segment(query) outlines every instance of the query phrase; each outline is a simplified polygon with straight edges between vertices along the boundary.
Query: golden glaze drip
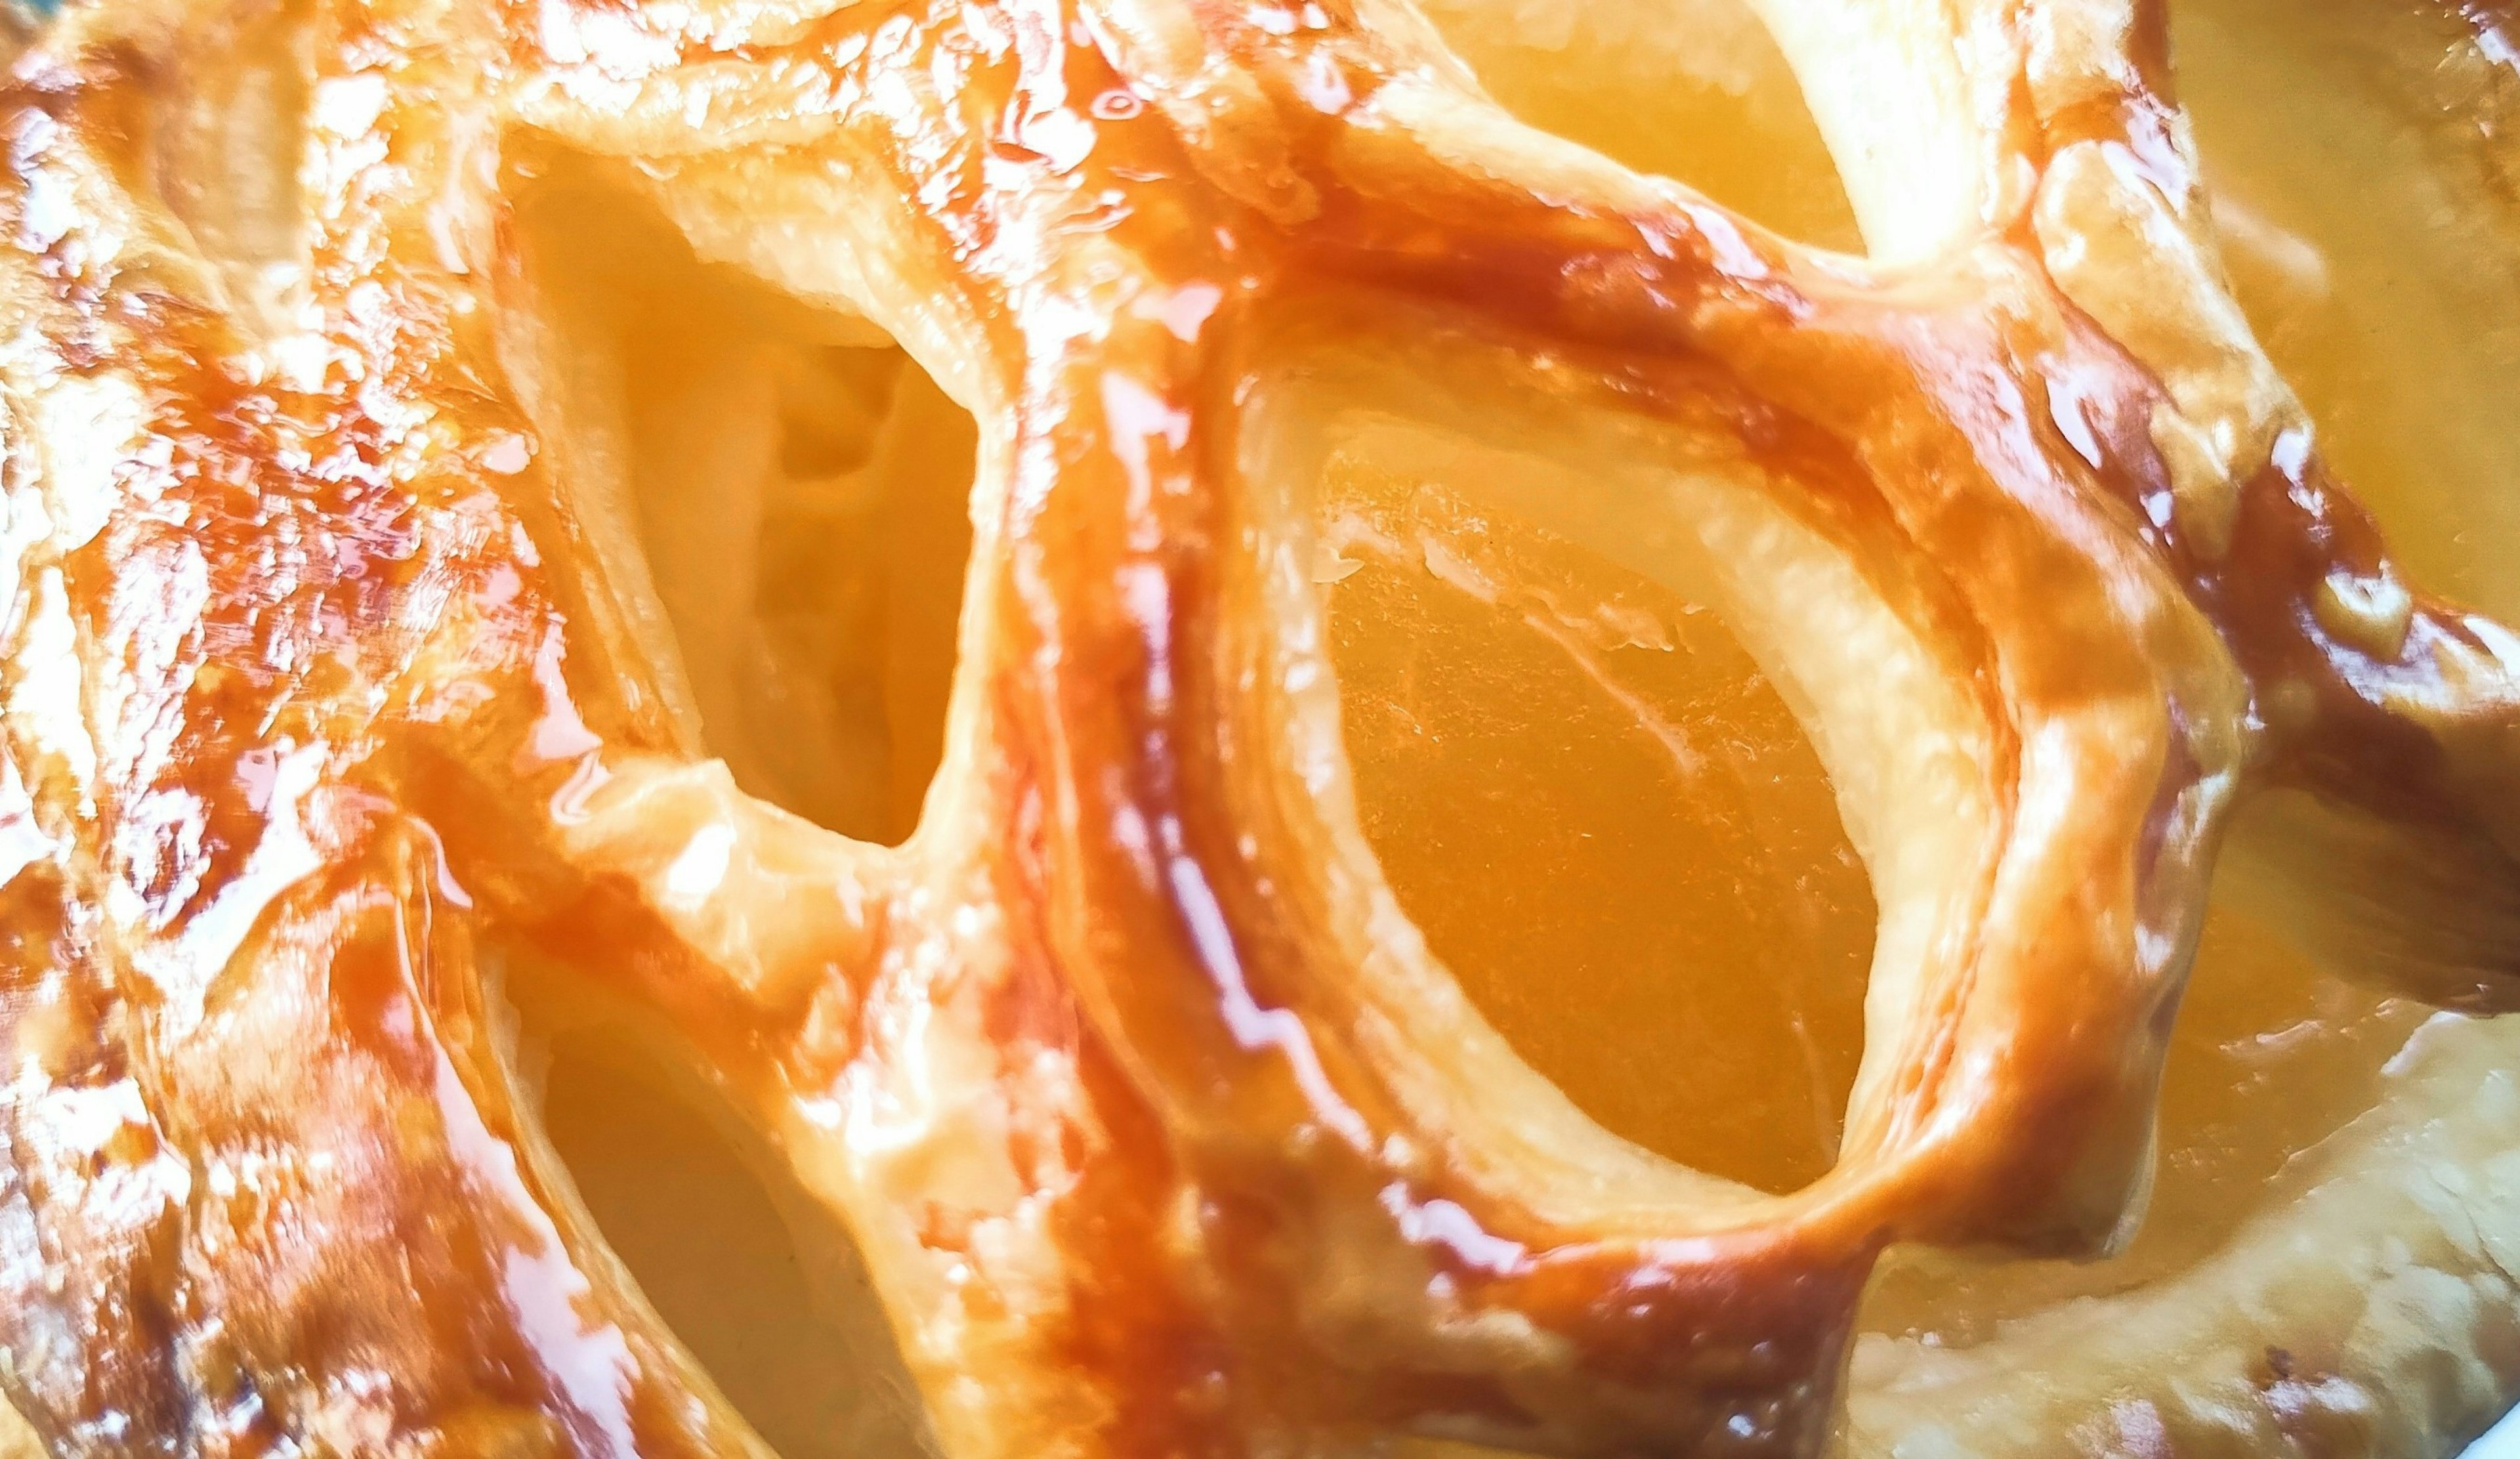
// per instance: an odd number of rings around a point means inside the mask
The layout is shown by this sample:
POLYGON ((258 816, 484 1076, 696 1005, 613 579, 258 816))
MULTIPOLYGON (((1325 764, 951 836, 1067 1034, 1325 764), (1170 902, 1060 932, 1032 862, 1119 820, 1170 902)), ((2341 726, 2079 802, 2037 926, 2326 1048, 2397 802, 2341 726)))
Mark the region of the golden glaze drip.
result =
POLYGON ((506 1067, 478 947, 518 945, 635 1010, 758 1125, 862 1244, 951 1453, 1185 1454, 1400 1426, 1572 1452, 1812 1450, 1822 1438, 1857 1289, 1889 1239, 2089 1252, 2117 1237, 2141 1180, 2161 1055, 2218 834, 2243 782, 2318 798, 2291 838, 2426 844, 2438 876, 2378 967, 2416 993, 2484 1006, 2508 998, 2514 640, 2407 587, 2186 263, 2209 245, 2179 118, 2163 100, 2157 13, 2126 34, 2044 31, 2002 4, 1950 124, 2003 165, 1932 177, 1956 207, 1882 211, 1902 178, 1850 175, 1857 215, 1906 266, 1808 253, 1693 197, 1513 129, 1384 6, 962 4, 454 11, 346 0, 309 9, 306 130, 271 138, 304 192, 282 252, 201 253, 253 206, 171 184, 232 106, 187 78, 238 45, 248 13, 82 13, 22 61, 6 102, 10 455, 17 616, 8 688, 11 983, 6 1342, 17 1394, 56 1447, 712 1453, 749 1442, 593 1239, 506 1067), (1692 550, 1814 730, 1883 904, 1867 1050, 1838 1164, 1805 1191, 1773 1199, 1648 1161, 1574 1115, 1470 1014, 1393 910, 1347 805, 1301 490, 1346 431, 1455 435, 1475 466, 1529 460, 1539 524, 1640 572, 1692 550), (974 555, 945 762, 919 832, 897 850, 849 842, 744 798, 691 751, 602 547, 604 471, 550 414, 497 164, 529 131, 632 168, 696 249, 879 325, 982 424, 974 555))

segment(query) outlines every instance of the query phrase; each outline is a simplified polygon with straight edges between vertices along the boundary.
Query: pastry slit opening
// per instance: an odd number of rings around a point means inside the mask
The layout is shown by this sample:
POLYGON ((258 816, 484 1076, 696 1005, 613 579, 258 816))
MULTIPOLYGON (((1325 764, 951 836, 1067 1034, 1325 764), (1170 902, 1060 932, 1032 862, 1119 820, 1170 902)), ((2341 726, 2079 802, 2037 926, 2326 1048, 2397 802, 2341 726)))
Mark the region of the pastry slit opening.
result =
POLYGON ((1422 8, 1447 44, 1471 69, 1490 96, 1522 122, 1590 148, 1637 171, 1672 177, 1780 234, 1822 247, 1860 253, 1864 244, 1835 164, 1785 56, 1747 0, 1598 0, 1577 5, 1509 0, 1424 0, 1422 8))
POLYGON ((868 1455, 915 1457, 937 1453, 922 1406, 857 1244, 839 1220, 798 1182, 775 1145, 664 1048, 667 1040, 568 991, 565 981, 540 980, 517 991, 520 1064, 538 1094, 543 1128, 608 1249, 638 1284, 645 1299, 736 1410, 780 1459, 855 1459, 868 1455))
POLYGON ((723 758, 744 791, 855 840, 897 845, 915 830, 941 754, 971 533, 968 504, 979 450, 976 425, 906 352, 865 320, 789 296, 740 270, 700 259, 654 205, 601 165, 562 154, 511 169, 529 306, 548 364, 537 395, 546 435, 558 434, 571 506, 601 567, 619 658, 653 696, 688 750, 723 758))
POLYGON ((1809 1184, 1832 1164, 1864 1043, 1867 974, 1876 918, 1867 872, 1840 820, 1830 778, 1791 709, 1713 610, 1472 494, 1470 484, 1389 468, 1370 450, 1332 452, 1316 503, 1316 581, 1326 595, 1342 727, 1362 828, 1395 895, 1472 1003, 1533 1068, 1609 1131, 1695 1169, 1778 1193, 1809 1184))

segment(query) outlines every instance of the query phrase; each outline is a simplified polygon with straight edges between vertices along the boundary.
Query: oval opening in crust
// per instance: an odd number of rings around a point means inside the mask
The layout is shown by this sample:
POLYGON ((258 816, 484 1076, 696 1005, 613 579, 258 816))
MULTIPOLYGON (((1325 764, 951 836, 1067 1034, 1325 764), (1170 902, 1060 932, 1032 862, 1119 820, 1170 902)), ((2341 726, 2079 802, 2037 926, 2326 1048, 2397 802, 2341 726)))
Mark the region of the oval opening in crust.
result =
POLYGON ((1527 124, 1583 145, 1637 170, 1678 179, 1771 229, 1810 244, 1855 253, 1864 251, 1854 214, 1822 138, 1781 50, 1744 0, 1422 0, 1422 10, 1495 101, 1527 124))
MULTIPOLYGON (((1471 1000, 1529 1063, 1605 1128, 1681 1163, 1777 1193, 1809 1184, 1832 1164, 1864 1040, 1865 996, 1877 918, 1869 881, 1840 820, 1829 779, 1792 711, 1712 610, 1504 511, 1462 482, 1431 482, 1350 460, 1320 497, 1332 650, 1361 822, 1395 895, 1471 1000)), ((1537 6, 1508 0, 1428 0, 1424 12, 1492 96, 1520 119, 1640 170, 1676 178, 1787 236, 1853 252, 1863 245, 1835 167, 1781 51, 1742 0, 1537 6)))
POLYGON ((723 757, 743 790, 855 840, 897 845, 914 830, 940 759, 971 530, 968 505, 977 458, 977 427, 904 351, 864 321, 815 307, 730 267, 703 262, 634 187, 597 163, 556 151, 513 169, 525 312, 539 319, 546 366, 537 415, 618 614, 619 632, 692 750, 723 757))
POLYGON ((1814 1181, 1831 1164, 1864 1040, 1864 1002, 1876 915, 1866 872, 1840 822, 1829 778, 1787 705, 1711 610, 1440 479, 1344 452, 1332 456, 1317 499, 1317 530, 1343 729, 1362 826, 1394 893, 1472 1002, 1528 1062, 1604 1128, 1688 1166, 1779 1193, 1814 1181))
POLYGON ((679 1068, 630 1019, 610 1017, 564 977, 529 968, 530 981, 511 982, 520 1023, 519 1064, 538 1092, 542 1126, 608 1247, 636 1280, 644 1297, 741 1415, 782 1459, 910 1459, 937 1452, 922 1406, 855 1242, 838 1220, 794 1179, 780 1154, 713 1090, 679 1068))

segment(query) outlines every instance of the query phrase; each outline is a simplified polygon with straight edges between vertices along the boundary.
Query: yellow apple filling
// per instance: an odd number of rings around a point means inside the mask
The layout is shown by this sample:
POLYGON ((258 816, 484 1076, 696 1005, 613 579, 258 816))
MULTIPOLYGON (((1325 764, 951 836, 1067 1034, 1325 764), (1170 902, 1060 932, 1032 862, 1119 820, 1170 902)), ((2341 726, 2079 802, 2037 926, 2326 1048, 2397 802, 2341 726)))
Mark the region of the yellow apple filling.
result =
POLYGON ((923 1413, 853 1241, 830 1213, 795 1186, 758 1132, 729 1117, 712 1097, 640 1056, 638 1036, 545 1022, 528 1068, 537 1076, 548 1135, 569 1163, 580 1198, 660 1316, 693 1349, 728 1398, 783 1459, 858 1459, 918 1453, 926 1432, 923 1413))
POLYGON ((1419 479, 1334 458, 1321 524, 1343 721, 1364 829, 1396 894, 1473 1001, 1535 1067, 1605 1126, 1684 1163, 1778 1191, 1802 1185, 1828 1167, 1860 1049, 1864 976, 1873 926, 1868 884, 1838 821, 1827 777, 1781 699, 1711 613, 1600 557, 1419 479))

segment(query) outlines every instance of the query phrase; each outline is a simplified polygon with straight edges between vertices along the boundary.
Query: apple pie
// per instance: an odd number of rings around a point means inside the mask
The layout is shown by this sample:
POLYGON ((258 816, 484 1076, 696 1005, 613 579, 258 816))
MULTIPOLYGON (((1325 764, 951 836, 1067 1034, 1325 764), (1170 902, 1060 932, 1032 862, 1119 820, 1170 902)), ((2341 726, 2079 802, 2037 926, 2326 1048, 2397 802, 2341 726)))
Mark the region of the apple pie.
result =
POLYGON ((2520 25, 2500 0, 81 0, 11 23, 0 109, 0 1378, 28 1454, 456 1456, 1898 1455, 2449 1455, 2520 1394, 2520 25))

